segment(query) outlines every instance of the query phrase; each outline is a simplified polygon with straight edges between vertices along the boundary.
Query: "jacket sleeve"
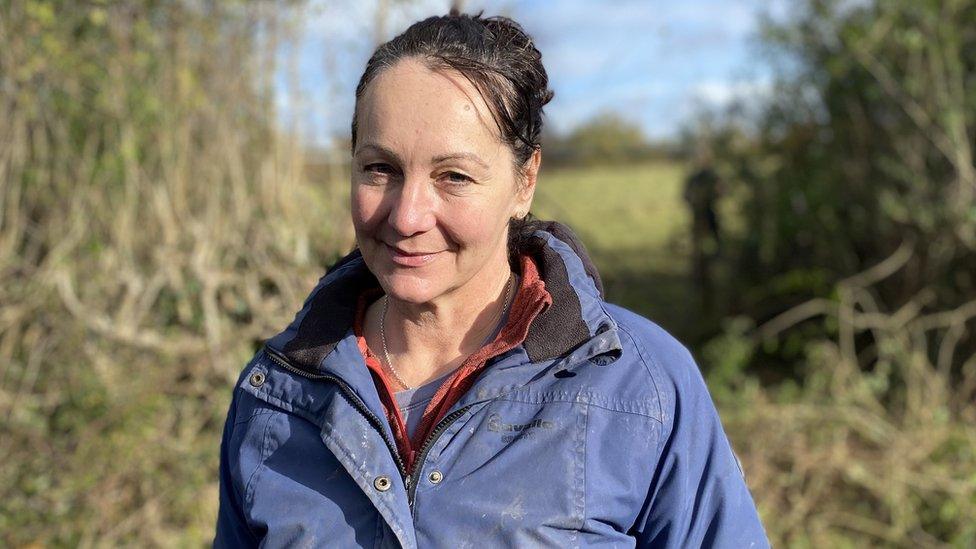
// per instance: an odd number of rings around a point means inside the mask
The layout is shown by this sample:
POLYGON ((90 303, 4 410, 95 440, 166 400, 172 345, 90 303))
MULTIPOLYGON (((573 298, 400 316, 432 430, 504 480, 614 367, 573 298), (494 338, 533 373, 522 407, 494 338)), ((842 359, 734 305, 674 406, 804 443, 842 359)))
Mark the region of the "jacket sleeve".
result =
POLYGON ((248 526, 243 512, 242 503, 234 486, 230 471, 229 455, 231 438, 233 433, 240 390, 235 388, 232 400, 225 423, 220 448, 219 483, 219 507, 216 526, 216 533, 212 547, 221 548, 257 547, 258 543, 248 526))
POLYGON ((702 376, 690 354, 682 345, 676 343, 660 353, 657 362, 649 367, 661 373, 656 379, 665 416, 657 462, 647 498, 634 527, 638 547, 728 547, 732 548, 769 547, 768 541, 737 459, 732 450, 702 376))

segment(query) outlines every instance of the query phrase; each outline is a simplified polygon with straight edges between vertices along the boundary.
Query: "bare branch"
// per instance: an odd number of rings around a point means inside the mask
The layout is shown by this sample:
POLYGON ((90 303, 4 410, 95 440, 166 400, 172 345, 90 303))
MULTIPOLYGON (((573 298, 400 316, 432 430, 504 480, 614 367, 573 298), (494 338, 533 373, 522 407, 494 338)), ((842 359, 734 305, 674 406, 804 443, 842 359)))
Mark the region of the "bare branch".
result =
POLYGON ((817 316, 826 314, 836 307, 836 303, 825 299, 817 298, 796 306, 775 317, 758 327, 754 334, 754 340, 764 342, 775 337, 784 331, 804 321, 817 316))

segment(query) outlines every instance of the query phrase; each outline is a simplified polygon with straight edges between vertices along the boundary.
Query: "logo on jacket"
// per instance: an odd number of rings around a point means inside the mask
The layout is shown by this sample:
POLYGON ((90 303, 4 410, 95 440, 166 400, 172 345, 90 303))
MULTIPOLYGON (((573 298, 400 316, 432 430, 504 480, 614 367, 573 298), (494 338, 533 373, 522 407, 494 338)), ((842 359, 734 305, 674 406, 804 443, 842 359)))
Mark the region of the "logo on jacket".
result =
POLYGON ((536 419, 528 423, 505 423, 498 413, 491 413, 488 418, 488 430, 492 432, 507 433, 502 436, 502 442, 511 442, 517 439, 526 438, 531 438, 533 434, 532 429, 551 429, 555 427, 555 422, 547 420, 536 419))

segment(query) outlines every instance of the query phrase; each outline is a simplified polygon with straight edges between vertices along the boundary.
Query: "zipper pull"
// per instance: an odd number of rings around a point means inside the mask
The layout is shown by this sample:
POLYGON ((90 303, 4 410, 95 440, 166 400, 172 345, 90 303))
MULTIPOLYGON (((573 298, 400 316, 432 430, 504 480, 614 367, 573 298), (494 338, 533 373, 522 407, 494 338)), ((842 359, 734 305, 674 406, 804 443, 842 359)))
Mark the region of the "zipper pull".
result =
POLYGON ((411 489, 412 479, 412 475, 408 474, 404 479, 405 487, 409 494, 410 487, 411 489))

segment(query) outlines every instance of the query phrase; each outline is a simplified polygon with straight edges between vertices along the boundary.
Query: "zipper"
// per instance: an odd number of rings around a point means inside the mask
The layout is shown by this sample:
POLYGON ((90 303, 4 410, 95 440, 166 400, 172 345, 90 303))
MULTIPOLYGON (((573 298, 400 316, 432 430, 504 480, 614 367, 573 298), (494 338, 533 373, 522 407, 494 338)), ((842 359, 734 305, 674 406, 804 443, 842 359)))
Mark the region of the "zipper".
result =
POLYGON ((409 494, 411 488, 412 476, 407 474, 405 465, 397 450, 395 443, 389 438, 383 428, 383 424, 379 417, 370 410, 362 400, 345 381, 335 375, 313 373, 290 364, 279 352, 268 346, 264 346, 265 352, 271 360, 284 369, 297 375, 310 379, 322 380, 334 382, 353 405, 367 418, 380 434, 394 458, 409 494))
POLYGON ((419 453, 414 463, 414 469, 408 478, 407 487, 407 493, 409 506, 412 514, 414 509, 414 503, 416 490, 417 486, 420 481, 419 476, 426 457, 434 443, 447 428, 470 408, 473 404, 468 404, 446 416, 438 423, 422 445, 419 453))

